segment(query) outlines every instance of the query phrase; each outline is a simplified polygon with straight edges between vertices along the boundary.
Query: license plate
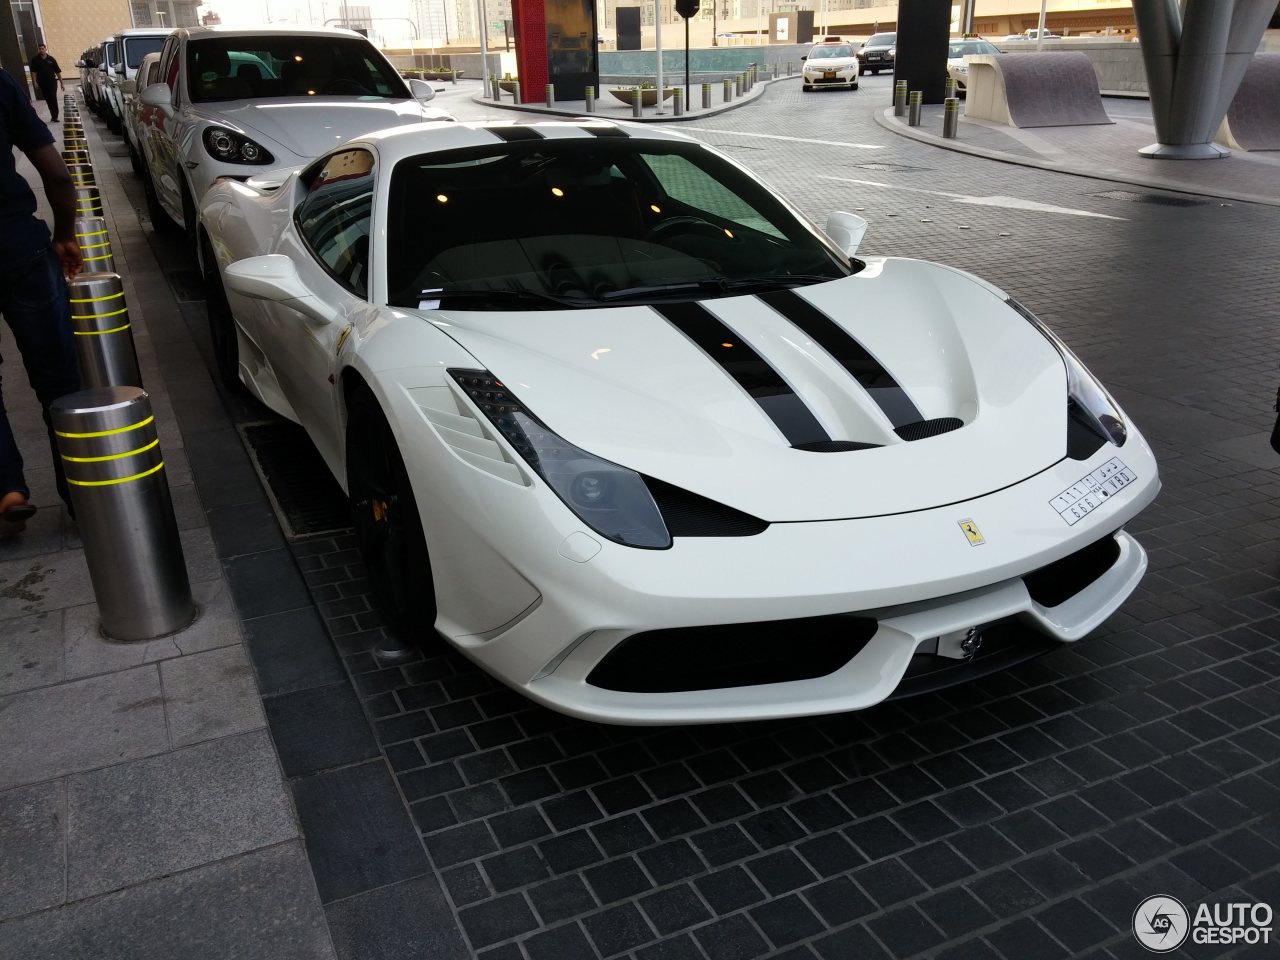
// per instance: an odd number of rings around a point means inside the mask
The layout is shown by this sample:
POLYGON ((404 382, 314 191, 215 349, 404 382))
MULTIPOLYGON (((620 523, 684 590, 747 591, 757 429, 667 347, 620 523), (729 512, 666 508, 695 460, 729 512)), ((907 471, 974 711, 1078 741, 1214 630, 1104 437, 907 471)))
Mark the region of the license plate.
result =
POLYGON ((824 79, 835 79, 835 71, 824 71, 824 79))
POLYGON ((1136 475, 1119 458, 1113 458, 1052 499, 1050 503, 1068 525, 1073 525, 1103 504, 1113 495, 1136 480, 1136 475))

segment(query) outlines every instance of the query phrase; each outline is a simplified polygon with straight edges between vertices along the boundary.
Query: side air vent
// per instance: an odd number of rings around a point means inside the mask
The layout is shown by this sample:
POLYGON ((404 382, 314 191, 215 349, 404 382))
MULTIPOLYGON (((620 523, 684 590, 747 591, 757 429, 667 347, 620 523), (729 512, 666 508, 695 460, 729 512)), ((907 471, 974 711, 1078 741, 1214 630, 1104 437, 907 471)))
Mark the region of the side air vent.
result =
POLYGON ((520 468, 506 453, 503 447, 486 433, 486 429, 458 399, 453 390, 447 387, 421 387, 408 391, 424 418, 430 422, 440 437, 458 457, 475 467, 507 481, 527 486, 529 482, 520 468))
POLYGON ((644 482, 653 496, 671 537, 740 537, 757 535, 769 527, 769 523, 751 515, 650 477, 644 477, 644 482))
POLYGON ((956 430, 963 426, 963 421, 957 418, 937 418, 906 424, 895 429, 898 436, 907 441, 916 441, 930 438, 956 430))
POLYGON ((1107 440, 1091 425, 1086 421, 1085 416, 1073 398, 1068 404, 1067 417, 1067 454, 1069 458, 1082 461, 1090 458, 1107 440))

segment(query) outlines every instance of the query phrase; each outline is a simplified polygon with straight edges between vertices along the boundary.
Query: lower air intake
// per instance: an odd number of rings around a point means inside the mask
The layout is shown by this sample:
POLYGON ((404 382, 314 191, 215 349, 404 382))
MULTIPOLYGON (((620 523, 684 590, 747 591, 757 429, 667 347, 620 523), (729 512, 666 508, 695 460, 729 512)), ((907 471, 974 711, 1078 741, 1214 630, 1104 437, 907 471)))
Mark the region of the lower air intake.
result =
POLYGON ((670 535, 674 537, 731 537, 754 536, 768 528, 768 522, 680 488, 646 476, 643 480, 652 495, 670 535))
POLYGON ((1064 558, 1025 576, 1024 582, 1033 600, 1044 607, 1054 607, 1073 597, 1101 577, 1114 565, 1120 554, 1120 547, 1114 536, 1108 536, 1064 558))
POLYGON ((778 621, 667 629, 634 634, 621 642, 593 669, 586 682, 601 688, 623 692, 658 693, 716 689, 810 679, 827 675, 843 667, 864 648, 879 627, 874 619, 846 615, 778 621))

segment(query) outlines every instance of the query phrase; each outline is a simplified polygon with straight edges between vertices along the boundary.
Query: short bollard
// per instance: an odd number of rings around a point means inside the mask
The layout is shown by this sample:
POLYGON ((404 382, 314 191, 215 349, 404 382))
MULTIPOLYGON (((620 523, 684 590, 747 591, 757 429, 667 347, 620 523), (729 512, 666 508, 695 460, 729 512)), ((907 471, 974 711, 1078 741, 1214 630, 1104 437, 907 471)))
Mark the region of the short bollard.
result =
POLYGON ((673 92, 673 108, 674 116, 684 116, 684 92, 683 88, 676 87, 673 92))
POLYGON ((900 117, 906 115, 908 88, 908 82, 904 80, 895 81, 894 92, 894 115, 900 117))
POLYGON ((142 387, 142 381, 120 274, 111 272, 81 273, 68 282, 75 346, 83 384, 87 387, 142 387))
POLYGON ((73 186, 78 187, 96 186, 96 181, 92 166, 86 162, 74 162, 66 164, 73 186))
POLYGON ((90 158, 88 150, 64 150, 60 153, 64 162, 69 165, 73 163, 90 163, 90 158))
POLYGON ((731 102, 733 98, 733 88, 731 79, 727 78, 723 80, 723 102, 731 102))
POLYGON ((948 77, 944 84, 944 100, 957 97, 957 82, 953 77, 948 77))
POLYGON ((586 113, 594 113, 596 108, 595 101, 595 88, 592 86, 587 86, 584 91, 585 109, 586 113))
POLYGON ((711 99, 712 94, 711 91, 712 85, 708 82, 702 84, 702 109, 710 109, 712 104, 711 99))
POLYGON ((51 404, 50 411, 99 612, 102 633, 108 638, 123 641, 147 640, 180 631, 194 622, 196 614, 148 394, 135 386, 88 389, 64 396, 51 404))
POLYGON ((545 93, 547 107, 551 107, 555 105, 555 89, 553 84, 549 83, 546 84, 545 93))
POLYGON ((786 64, 788 77, 793 75, 793 70, 794 62, 789 60, 786 64))
POLYGON ((958 130, 959 108, 959 99, 953 96, 945 99, 944 103, 943 138, 956 138, 958 130))
POLYGON ((522 104, 521 84, 517 81, 514 86, 513 91, 513 103, 518 105, 522 104))
POLYGON ((81 217, 100 216, 103 210, 99 193, 96 186, 75 187, 75 214, 77 218, 81 217))
POLYGON ((490 78, 490 88, 491 98, 496 101, 501 100, 501 92, 500 81, 496 78, 490 78))
POLYGON ((89 145, 86 138, 81 137, 65 137, 63 147, 68 150, 87 150, 89 145))
POLYGON ((734 77, 734 96, 740 98, 743 93, 743 79, 741 74, 734 77))
POLYGON ((908 122, 910 126, 919 126, 921 117, 923 91, 911 91, 909 101, 909 113, 908 122))
POLYGON ((633 118, 640 118, 642 114, 643 96, 641 88, 637 87, 632 89, 632 106, 633 118))
POLYGON ((107 232, 105 219, 98 217, 80 217, 74 221, 74 231, 84 259, 84 271, 91 273, 112 273, 115 269, 109 238, 107 232))
POLYGON ((69 136, 83 137, 84 133, 82 123, 77 119, 75 120, 67 119, 64 123, 63 127, 64 137, 69 136))

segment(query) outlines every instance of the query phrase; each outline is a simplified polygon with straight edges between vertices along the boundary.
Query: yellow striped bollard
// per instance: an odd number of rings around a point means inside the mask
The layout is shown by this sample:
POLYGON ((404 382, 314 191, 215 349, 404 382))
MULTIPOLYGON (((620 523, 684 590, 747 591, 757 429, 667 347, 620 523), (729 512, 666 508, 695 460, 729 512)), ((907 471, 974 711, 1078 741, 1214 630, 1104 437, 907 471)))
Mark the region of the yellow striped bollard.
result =
POLYGON ((115 266, 105 222, 102 217, 83 217, 76 219, 74 226, 75 234, 84 259, 84 271, 88 273, 111 273, 115 271, 115 266))
POLYGON ((79 218, 84 217, 101 216, 103 209, 99 192, 96 186, 76 186, 75 191, 75 216, 79 218))
POLYGON ((73 330, 82 381, 86 387, 143 386, 120 274, 111 272, 89 272, 80 274, 68 282, 73 330))
POLYGON ((66 164, 74 187, 91 187, 96 186, 96 181, 92 166, 88 163, 78 162, 66 164))
POLYGON ((50 413, 74 508, 104 636, 119 641, 142 641, 178 632, 193 623, 196 613, 172 505, 157 430, 148 395, 138 387, 93 388, 64 396, 51 404, 50 413))

